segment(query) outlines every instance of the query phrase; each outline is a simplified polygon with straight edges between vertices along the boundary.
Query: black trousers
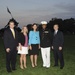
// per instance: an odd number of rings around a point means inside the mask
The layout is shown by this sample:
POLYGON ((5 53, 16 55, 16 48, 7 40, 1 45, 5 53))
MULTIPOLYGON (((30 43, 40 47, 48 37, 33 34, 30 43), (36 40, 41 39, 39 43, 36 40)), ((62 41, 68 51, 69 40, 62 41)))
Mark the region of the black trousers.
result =
POLYGON ((62 49, 61 51, 56 49, 55 51, 54 49, 54 55, 55 65, 58 65, 58 59, 60 62, 60 66, 63 67, 64 67, 64 62, 63 53, 62 49))
POLYGON ((15 50, 10 51, 8 54, 6 51, 6 67, 7 71, 10 71, 16 68, 15 65, 16 67, 16 63, 17 51, 15 50))

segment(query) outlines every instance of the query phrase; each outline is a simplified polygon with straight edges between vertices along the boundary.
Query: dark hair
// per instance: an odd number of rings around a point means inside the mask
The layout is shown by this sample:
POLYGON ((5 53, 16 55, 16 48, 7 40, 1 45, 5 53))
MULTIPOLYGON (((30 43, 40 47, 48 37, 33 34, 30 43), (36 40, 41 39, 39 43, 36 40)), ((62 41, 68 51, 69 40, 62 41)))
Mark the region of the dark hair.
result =
POLYGON ((38 31, 38 25, 35 23, 32 24, 32 29, 33 31, 33 26, 36 25, 37 27, 36 31, 38 31))
POLYGON ((14 21, 10 20, 8 23, 9 26, 11 24, 9 23, 14 23, 14 25, 15 25, 14 21))
POLYGON ((54 24, 53 26, 57 25, 59 28, 59 25, 58 24, 54 24))

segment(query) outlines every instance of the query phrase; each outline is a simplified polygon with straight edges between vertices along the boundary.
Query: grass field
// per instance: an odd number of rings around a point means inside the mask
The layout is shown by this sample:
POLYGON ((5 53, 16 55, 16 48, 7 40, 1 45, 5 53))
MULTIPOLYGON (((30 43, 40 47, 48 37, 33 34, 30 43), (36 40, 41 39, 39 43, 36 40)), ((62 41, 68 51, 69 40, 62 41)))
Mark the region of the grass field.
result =
POLYGON ((21 70, 19 67, 19 54, 17 57, 17 63, 16 67, 17 65, 17 70, 11 73, 7 73, 6 69, 5 58, 5 53, 3 43, 3 41, 0 37, 0 75, 75 75, 75 35, 68 35, 70 36, 65 36, 64 50, 63 48, 64 52, 64 56, 65 66, 61 71, 60 67, 55 67, 57 68, 53 67, 54 63, 53 53, 51 50, 51 67, 48 69, 42 67, 42 64, 41 55, 39 55, 38 60, 38 66, 34 68, 31 67, 31 65, 30 60, 28 55, 27 58, 27 69, 21 70))

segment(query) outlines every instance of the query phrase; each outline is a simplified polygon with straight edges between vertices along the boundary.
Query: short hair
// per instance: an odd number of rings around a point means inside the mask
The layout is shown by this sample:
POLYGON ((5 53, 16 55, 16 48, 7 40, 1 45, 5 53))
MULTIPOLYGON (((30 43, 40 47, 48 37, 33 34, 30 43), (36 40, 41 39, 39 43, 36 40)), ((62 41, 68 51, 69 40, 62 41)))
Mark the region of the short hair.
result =
POLYGON ((14 21, 10 20, 8 23, 9 26, 11 24, 9 23, 14 23, 14 25, 15 25, 14 21))
POLYGON ((53 26, 57 25, 59 28, 59 25, 58 24, 54 24, 53 26))

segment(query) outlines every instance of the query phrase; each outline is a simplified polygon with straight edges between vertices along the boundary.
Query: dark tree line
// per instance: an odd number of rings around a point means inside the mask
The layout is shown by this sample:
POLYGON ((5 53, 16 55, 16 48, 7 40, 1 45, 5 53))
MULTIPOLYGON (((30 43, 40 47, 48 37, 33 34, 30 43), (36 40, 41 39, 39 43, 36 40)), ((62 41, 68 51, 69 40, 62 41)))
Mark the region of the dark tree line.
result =
POLYGON ((63 31, 63 33, 68 34, 75 34, 75 19, 74 18, 66 19, 62 20, 62 19, 53 18, 53 19, 49 21, 48 25, 48 29, 49 27, 52 31, 53 27, 53 25, 56 24, 60 25, 59 26, 59 30, 63 31))
MULTIPOLYGON (((53 18, 48 22, 47 27, 52 30, 50 31, 53 31, 53 26, 54 24, 58 24, 59 26, 59 30, 60 30, 65 34, 73 34, 74 36, 75 32, 75 19, 73 18, 68 19, 64 19, 64 20, 60 18, 61 19, 56 18, 53 18)), ((7 27, 8 29, 8 23, 4 28, 0 29, 0 36, 3 36, 4 31, 7 27)), ((16 28, 19 33, 21 30, 19 26, 18 28, 18 23, 16 22, 15 21, 16 28)), ((32 24, 29 24, 27 25, 29 32, 32 28, 32 24)), ((39 30, 41 30, 41 25, 39 23, 38 26, 39 30)), ((11 20, 11 19, 10 18, 10 20, 11 20)))
MULTIPOLYGON (((66 19, 62 20, 62 19, 53 18, 48 22, 47 27, 48 28, 52 31, 53 31, 53 26, 54 24, 58 24, 59 26, 59 30, 60 30, 65 34, 75 34, 75 19, 74 18, 66 19)), ((31 24, 28 24, 27 26, 30 32, 31 28, 31 24)), ((38 24, 39 26, 39 30, 41 30, 41 26, 42 25, 38 24)))

